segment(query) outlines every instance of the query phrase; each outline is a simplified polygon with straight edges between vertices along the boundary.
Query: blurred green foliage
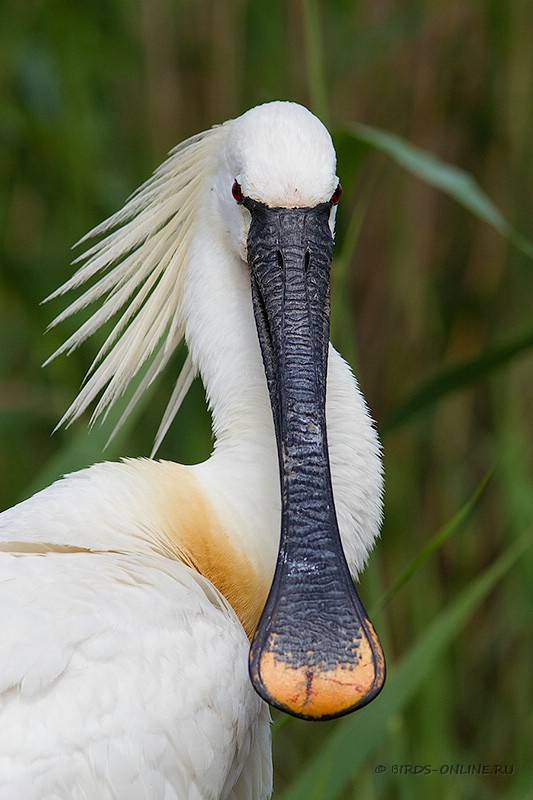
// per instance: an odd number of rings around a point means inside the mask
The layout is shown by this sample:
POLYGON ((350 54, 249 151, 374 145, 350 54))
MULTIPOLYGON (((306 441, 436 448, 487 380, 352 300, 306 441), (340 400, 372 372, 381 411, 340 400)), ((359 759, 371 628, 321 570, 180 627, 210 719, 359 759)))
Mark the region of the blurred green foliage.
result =
MULTIPOLYGON (((6 0, 0 12, 0 508, 16 502, 61 473, 105 457, 147 455, 178 366, 174 365, 140 413, 104 453, 108 430, 85 431, 84 423, 50 434, 76 392, 98 346, 93 340, 41 371, 40 364, 74 328, 75 321, 42 336, 62 301, 39 305, 70 273, 71 243, 116 209, 180 139, 270 99, 292 99, 308 105, 329 124, 337 145, 344 195, 339 214, 333 299, 335 344, 351 359, 383 436, 387 483, 384 533, 361 583, 369 608, 394 585, 399 586, 376 616, 392 672, 387 686, 373 705, 346 720, 315 726, 276 716, 275 736, 276 796, 331 798, 479 799, 532 797, 533 554, 524 546, 533 529, 532 447, 533 429, 533 266, 531 262, 533 171, 533 5, 526 0, 455 0, 315 1, 172 0, 76 0, 6 0), (440 767, 458 765, 512 766, 512 775, 441 773, 440 767), (427 775, 406 774, 393 765, 429 765, 438 771, 427 775), (495 474, 482 493, 475 490, 497 462, 495 474)), ((196 381, 160 454, 186 463, 208 456, 212 439, 201 386, 196 381)))

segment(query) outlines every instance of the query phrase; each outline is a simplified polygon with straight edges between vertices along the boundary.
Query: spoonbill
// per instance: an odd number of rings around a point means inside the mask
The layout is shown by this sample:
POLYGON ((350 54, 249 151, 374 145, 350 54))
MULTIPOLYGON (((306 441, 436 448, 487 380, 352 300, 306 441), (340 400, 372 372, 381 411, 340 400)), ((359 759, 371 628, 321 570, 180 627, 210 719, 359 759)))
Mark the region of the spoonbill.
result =
POLYGON ((381 527, 382 467, 376 432, 351 369, 329 342, 329 277, 336 209, 341 194, 332 139, 323 124, 303 106, 274 101, 183 142, 120 211, 91 232, 98 240, 81 258, 81 267, 53 296, 90 283, 54 323, 99 300, 95 311, 54 355, 72 350, 112 317, 116 320, 64 422, 77 418, 99 396, 94 415, 105 414, 137 375, 140 382, 132 404, 160 373, 183 336, 189 352, 155 439, 159 445, 197 371, 202 376, 212 417, 215 447, 209 460, 191 467, 147 458, 98 464, 67 476, 0 516, 0 796, 4 800, 165 800, 269 797, 272 780, 268 703, 304 719, 329 719, 356 709, 373 699, 383 685, 385 670, 381 646, 354 585, 381 527))

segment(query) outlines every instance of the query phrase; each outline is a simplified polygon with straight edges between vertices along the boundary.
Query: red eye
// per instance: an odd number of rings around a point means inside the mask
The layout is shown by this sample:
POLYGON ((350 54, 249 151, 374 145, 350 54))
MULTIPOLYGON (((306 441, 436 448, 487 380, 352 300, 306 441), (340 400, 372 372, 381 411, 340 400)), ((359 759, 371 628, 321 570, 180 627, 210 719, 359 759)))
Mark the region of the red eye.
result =
POLYGON ((339 182, 332 196, 330 201, 332 205, 336 205, 340 201, 342 194, 342 187, 340 183, 341 182, 339 182))
POLYGON ((240 204, 244 201, 244 196, 240 185, 235 178, 232 188, 232 195, 235 201, 240 204))

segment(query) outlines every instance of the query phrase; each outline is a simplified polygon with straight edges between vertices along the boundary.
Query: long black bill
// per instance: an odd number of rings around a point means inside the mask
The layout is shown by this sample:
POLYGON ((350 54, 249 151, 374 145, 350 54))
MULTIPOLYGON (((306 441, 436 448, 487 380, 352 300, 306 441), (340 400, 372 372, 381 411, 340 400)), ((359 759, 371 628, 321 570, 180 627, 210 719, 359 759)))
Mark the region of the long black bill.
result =
POLYGON ((253 306, 271 402, 278 447, 281 484, 282 514, 280 547, 272 587, 252 641, 249 666, 253 686, 267 702, 291 714, 308 719, 328 719, 348 713, 370 702, 383 687, 385 666, 381 645, 353 584, 342 549, 334 505, 328 451, 325 414, 326 382, 329 336, 329 275, 333 244, 329 223, 331 206, 328 202, 312 208, 281 209, 244 199, 252 217, 248 240, 248 261, 251 273, 253 306))

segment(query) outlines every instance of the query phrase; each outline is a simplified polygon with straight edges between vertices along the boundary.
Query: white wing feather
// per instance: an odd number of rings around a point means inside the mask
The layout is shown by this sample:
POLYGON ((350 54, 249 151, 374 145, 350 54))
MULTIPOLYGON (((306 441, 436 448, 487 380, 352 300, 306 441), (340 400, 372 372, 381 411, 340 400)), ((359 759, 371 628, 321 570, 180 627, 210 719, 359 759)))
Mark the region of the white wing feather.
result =
POLYGON ((268 710, 252 690, 246 671, 248 641, 229 606, 207 581, 181 564, 157 555, 49 552, 45 554, 0 552, 0 664, 0 800, 205 800, 222 798, 266 798, 270 792, 271 776, 268 710))

